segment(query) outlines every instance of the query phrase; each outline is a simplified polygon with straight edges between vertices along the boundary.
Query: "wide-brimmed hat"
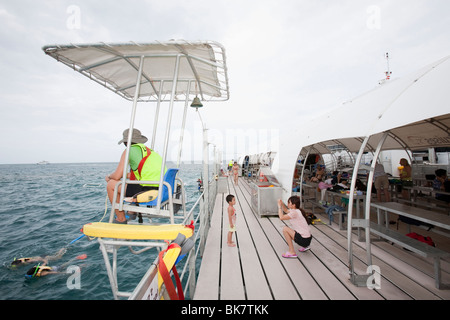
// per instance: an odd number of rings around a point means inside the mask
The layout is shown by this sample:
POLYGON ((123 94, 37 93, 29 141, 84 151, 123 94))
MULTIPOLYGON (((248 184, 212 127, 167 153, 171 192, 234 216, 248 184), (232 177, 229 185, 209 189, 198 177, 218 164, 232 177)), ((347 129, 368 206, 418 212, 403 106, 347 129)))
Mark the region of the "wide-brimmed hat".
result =
MULTIPOLYGON (((148 141, 148 138, 141 134, 141 132, 137 129, 133 129, 131 143, 144 143, 148 141)), ((125 129, 123 133, 123 139, 118 142, 118 144, 120 144, 124 142, 127 142, 128 139, 129 129, 125 129)))

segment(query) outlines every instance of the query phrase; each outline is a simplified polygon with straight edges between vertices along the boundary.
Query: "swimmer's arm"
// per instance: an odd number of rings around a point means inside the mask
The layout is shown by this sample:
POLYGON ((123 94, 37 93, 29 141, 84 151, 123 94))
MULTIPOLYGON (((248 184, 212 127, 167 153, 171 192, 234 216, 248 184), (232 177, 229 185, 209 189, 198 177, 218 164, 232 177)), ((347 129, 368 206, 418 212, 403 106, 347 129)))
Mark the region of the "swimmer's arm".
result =
POLYGON ((59 274, 63 272, 55 271, 42 271, 41 273, 41 277, 44 276, 51 274, 59 274))

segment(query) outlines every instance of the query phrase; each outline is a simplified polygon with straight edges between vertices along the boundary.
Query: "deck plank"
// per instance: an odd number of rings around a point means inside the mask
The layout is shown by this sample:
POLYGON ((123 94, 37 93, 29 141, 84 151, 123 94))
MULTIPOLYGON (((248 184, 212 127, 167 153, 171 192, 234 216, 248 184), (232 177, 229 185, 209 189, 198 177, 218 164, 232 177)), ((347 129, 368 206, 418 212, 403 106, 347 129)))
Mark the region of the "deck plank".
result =
POLYGON ((280 260, 286 271, 289 275, 293 283, 303 300, 309 300, 328 299, 328 297, 314 278, 305 267, 302 261, 302 257, 295 259, 286 259, 281 257, 281 254, 287 250, 287 245, 284 239, 280 236, 275 228, 267 218, 262 218, 261 222, 267 234, 271 237, 271 241, 274 249, 278 254, 278 259, 280 260))
MULTIPOLYGON (((441 290, 436 288, 435 283, 434 275, 432 270, 434 266, 428 265, 424 268, 422 263, 425 263, 424 258, 414 255, 402 249, 393 247, 392 245, 386 242, 381 242, 372 246, 372 254, 385 261, 389 261, 389 265, 397 270, 399 270, 410 278, 422 284, 423 287, 442 299, 449 300, 450 298, 450 290, 441 290), (431 272, 427 272, 427 270, 431 270, 431 272)), ((450 278, 447 272, 441 270, 443 283, 450 283, 450 278)))
POLYGON ((209 234, 202 257, 202 263, 199 272, 202 276, 198 278, 195 292, 194 299, 199 300, 219 300, 219 294, 220 264, 221 259, 220 255, 221 251, 221 237, 219 236, 221 233, 222 205, 224 194, 218 193, 216 197, 216 200, 211 221, 211 228, 210 226, 209 234))
MULTIPOLYGON (((241 217, 242 217, 238 223, 243 223, 245 218, 246 225, 250 231, 255 244, 256 249, 259 255, 259 260, 265 272, 267 280, 270 286, 274 299, 291 300, 300 298, 286 272, 273 250, 267 250, 272 247, 270 242, 267 238, 252 211, 247 201, 241 201, 241 217)), ((239 197, 243 197, 242 191, 238 188, 233 191, 239 197)), ((251 265, 247 267, 251 270, 251 265)))
MULTIPOLYGON (((245 299, 245 293, 238 248, 236 247, 229 247, 227 244, 227 238, 229 227, 229 221, 227 211, 228 203, 224 200, 222 210, 223 210, 222 221, 223 226, 221 235, 222 239, 222 245, 221 276, 220 299, 223 300, 241 300, 245 299)), ((232 241, 236 242, 235 234, 232 241)), ((226 197, 227 193, 223 195, 226 197)))
MULTIPOLYGON (((354 300, 355 298, 343 284, 337 279, 333 273, 331 273, 327 267, 334 268, 337 264, 337 259, 329 259, 327 262, 328 266, 325 266, 313 253, 315 249, 313 241, 310 250, 302 253, 299 253, 298 256, 308 273, 316 280, 318 284, 326 293, 329 299, 354 300)), ((271 220, 277 229, 281 230, 285 225, 279 218, 271 218, 271 220)), ((296 250, 300 247, 294 243, 294 247, 296 250)), ((285 249, 287 245, 283 238, 284 245, 285 249)), ((282 236, 279 232, 278 237, 281 238, 282 236)), ((277 236, 273 234, 273 239, 277 236)))
MULTIPOLYGON (((401 272, 392 268, 389 264, 372 254, 372 264, 380 267, 382 279, 383 279, 381 286, 382 287, 380 292, 383 292, 384 286, 384 281, 389 281, 399 288, 413 299, 436 299, 436 296, 416 283, 414 279, 410 279, 401 272)), ((365 253, 364 243, 358 242, 356 234, 353 234, 353 252, 354 256, 361 257, 364 262, 366 251, 365 253)), ((340 236, 335 238, 338 244, 339 244, 345 248, 347 247, 347 237, 340 233, 340 236)), ((363 274, 366 270, 358 270, 355 268, 355 273, 363 274)), ((399 299, 396 297, 397 289, 389 299, 399 299)))
MULTIPOLYGON (((353 286, 349 279, 347 261, 348 263, 348 254, 346 248, 340 245, 333 239, 330 236, 326 231, 330 231, 328 226, 322 225, 318 225, 314 226, 313 231, 314 240, 325 248, 344 264, 346 273, 343 279, 347 279, 349 287, 353 287, 352 292, 360 299, 377 299, 381 298, 388 299, 409 299, 411 298, 389 282, 387 280, 382 287, 383 293, 379 290, 371 290, 366 288, 353 286), (373 297, 369 296, 373 293, 373 297), (366 291, 370 290, 370 292, 366 291)), ((355 270, 363 270, 367 269, 367 264, 359 259, 355 258, 354 261, 355 270)), ((334 269, 333 272, 337 272, 334 269)))
MULTIPOLYGON (((327 265, 308 252, 298 254, 299 259, 281 259, 282 262, 288 272, 293 278, 293 280, 303 299, 354 299, 354 295, 349 290, 349 286, 345 285, 348 280, 348 268, 336 259, 330 256, 326 257, 327 265), (338 269, 340 272, 340 278, 333 274, 326 268, 338 269), (304 266, 308 264, 311 271, 304 266), (297 260, 298 263, 293 263, 292 260, 297 260)), ((266 232, 269 236, 274 247, 278 250, 279 255, 287 249, 287 245, 281 231, 282 227, 286 225, 277 217, 266 218, 260 219, 266 232)), ((378 294, 369 293, 364 299, 376 299, 381 297, 378 294)), ((314 251, 320 251, 320 246, 316 247, 313 242, 314 251)), ((367 288, 357 288, 356 291, 367 291, 367 288)), ((294 246, 297 250, 299 248, 294 242, 294 246)))
MULTIPOLYGON (((300 295, 301 299, 329 299, 314 279, 308 272, 303 265, 298 259, 286 259, 281 257, 281 254, 286 251, 286 244, 284 239, 280 238, 274 227, 267 218, 261 218, 259 222, 266 235, 270 240, 272 248, 277 258, 280 262, 291 280, 292 284, 300 295)), ((245 199, 250 213, 250 189, 247 188, 248 185, 241 184, 240 193, 245 199)))
MULTIPOLYGON (((260 263, 258 253, 255 247, 252 236, 241 214, 238 217, 237 226, 238 248, 240 255, 245 286, 246 293, 248 300, 269 300, 273 299, 264 271, 260 263)), ((239 197, 235 206, 238 212, 242 212, 242 201, 245 200, 239 197)))

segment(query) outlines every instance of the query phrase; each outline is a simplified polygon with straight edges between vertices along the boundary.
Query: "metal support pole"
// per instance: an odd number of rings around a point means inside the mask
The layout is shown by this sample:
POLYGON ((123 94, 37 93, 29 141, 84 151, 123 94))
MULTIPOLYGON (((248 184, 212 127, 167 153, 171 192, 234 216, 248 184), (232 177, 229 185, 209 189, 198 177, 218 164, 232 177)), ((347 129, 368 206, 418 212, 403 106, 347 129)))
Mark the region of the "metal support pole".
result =
POLYGON ((366 198, 365 217, 366 223, 365 234, 366 240, 366 244, 367 262, 368 266, 372 265, 371 249, 370 236, 370 215, 371 195, 372 187, 374 172, 378 157, 382 147, 388 135, 387 131, 383 135, 377 146, 373 159, 371 166, 367 183, 366 198))
POLYGON ((206 125, 203 124, 203 178, 204 192, 204 196, 205 202, 204 200, 205 218, 205 229, 209 229, 210 222, 209 199, 209 154, 207 136, 207 132, 206 125))
MULTIPOLYGON (((179 68, 180 55, 177 55, 176 60, 171 94, 169 111, 165 135, 164 147, 162 159, 162 164, 160 174, 160 180, 159 184, 158 195, 162 195, 163 185, 164 174, 166 162, 168 147, 169 136, 173 110, 173 106, 176 92, 177 83, 179 68)), ((157 196, 157 213, 159 213, 161 205, 162 196, 157 196)), ((168 195, 171 196, 173 195, 168 195)))
POLYGON ((160 89, 158 94, 157 107, 156 109, 154 122, 152 140, 151 145, 151 149, 154 150, 155 149, 155 145, 156 137, 157 127, 159 116, 160 107, 161 101, 162 92, 164 83, 164 80, 161 80, 160 85, 160 89))
POLYGON ((185 125, 186 121, 187 111, 189 104, 189 99, 190 91, 191 81, 189 81, 187 90, 185 104, 183 116, 181 132, 180 133, 180 139, 178 152, 177 167, 178 168, 180 167, 182 151, 183 142, 185 125))
POLYGON ((103 244, 101 239, 98 239, 100 246, 101 251, 104 259, 105 265, 107 272, 113 295, 114 299, 118 301, 118 289, 117 278, 114 277, 113 268, 112 270, 108 254, 104 244, 103 244))
MULTIPOLYGON (((370 137, 366 137, 361 145, 354 167, 350 191, 348 209, 348 214, 347 221, 348 219, 347 232, 348 250, 349 272, 352 282, 356 285, 356 278, 354 272, 353 260, 352 243, 352 226, 353 226, 352 222, 353 206, 354 194, 356 183, 357 175, 359 168, 360 162, 365 148, 370 137)), ((359 203, 356 204, 359 205, 359 203)))
POLYGON ((195 257, 196 259, 195 251, 195 247, 194 247, 189 254, 188 259, 189 267, 188 265, 189 271, 189 282, 188 284, 189 288, 189 292, 191 300, 193 300, 195 292, 196 284, 196 280, 195 273, 196 275, 195 257))
MULTIPOLYGON (((303 181, 304 173, 306 162, 310 153, 310 152, 312 148, 310 148, 307 152, 306 156, 304 160, 300 177, 300 190, 299 188, 300 194, 300 204, 302 204, 303 198, 302 194, 303 186, 303 181)), ((301 153, 301 150, 300 151, 301 153)))
POLYGON ((119 211, 123 211, 123 200, 125 196, 125 192, 126 184, 125 182, 127 178, 128 164, 130 148, 131 147, 132 133, 134 127, 135 117, 137 106, 137 102, 139 97, 141 82, 143 68, 144 62, 144 56, 141 56, 140 61, 138 73, 136 83, 136 88, 134 97, 133 101, 132 112, 131 116, 129 129, 127 142, 127 146, 124 164, 123 174, 122 178, 124 182, 121 187, 121 192, 119 204, 119 211))
POLYGON ((206 215, 204 201, 204 193, 203 191, 203 195, 200 196, 199 209, 199 213, 200 217, 199 222, 199 227, 198 232, 200 236, 200 240, 199 245, 200 255, 203 255, 205 245, 206 241, 206 232, 205 221, 206 215))

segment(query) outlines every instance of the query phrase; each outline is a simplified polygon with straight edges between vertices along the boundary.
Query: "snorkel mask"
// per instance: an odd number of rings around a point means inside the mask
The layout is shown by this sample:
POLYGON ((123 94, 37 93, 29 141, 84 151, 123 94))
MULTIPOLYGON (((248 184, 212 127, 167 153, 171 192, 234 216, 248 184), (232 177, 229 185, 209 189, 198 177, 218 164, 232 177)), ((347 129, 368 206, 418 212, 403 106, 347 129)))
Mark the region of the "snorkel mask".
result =
POLYGON ((10 268, 13 269, 17 268, 16 267, 21 265, 25 263, 32 258, 19 258, 18 260, 15 256, 14 259, 12 263, 10 264, 10 268))
POLYGON ((40 264, 39 264, 33 268, 35 268, 35 269, 34 273, 32 275, 28 274, 25 274, 25 277, 29 279, 31 279, 35 277, 39 270, 40 264))

